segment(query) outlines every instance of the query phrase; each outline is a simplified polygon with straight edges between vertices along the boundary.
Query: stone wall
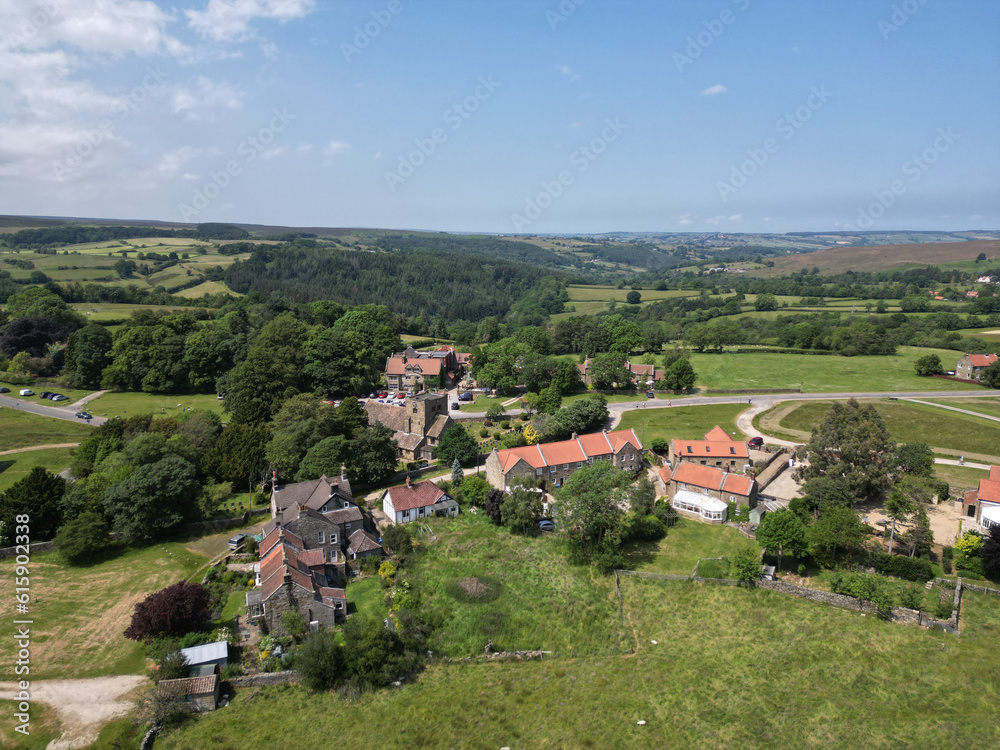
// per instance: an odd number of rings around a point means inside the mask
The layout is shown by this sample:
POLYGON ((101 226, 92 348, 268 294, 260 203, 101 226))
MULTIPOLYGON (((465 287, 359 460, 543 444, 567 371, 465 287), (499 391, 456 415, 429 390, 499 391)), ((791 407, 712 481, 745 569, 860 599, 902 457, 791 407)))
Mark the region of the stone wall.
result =
MULTIPOLYGON (((43 552, 52 551, 56 549, 55 543, 51 541, 38 542, 28 545, 29 554, 33 554, 43 552)), ((14 557, 18 554, 18 546, 0 549, 0 559, 5 558, 14 557)))

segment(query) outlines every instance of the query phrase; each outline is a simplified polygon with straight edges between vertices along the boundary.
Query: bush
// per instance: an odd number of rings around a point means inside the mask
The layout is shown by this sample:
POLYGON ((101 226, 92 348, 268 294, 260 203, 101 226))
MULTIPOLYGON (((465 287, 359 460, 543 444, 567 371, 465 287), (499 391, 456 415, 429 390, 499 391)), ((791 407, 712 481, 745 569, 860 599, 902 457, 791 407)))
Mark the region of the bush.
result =
POLYGON ((953 609, 953 600, 947 599, 942 601, 938 601, 934 609, 934 617, 941 619, 948 620, 951 616, 953 609))
POLYGON ((185 582, 179 582, 152 594, 136 605, 130 624, 124 634, 128 639, 140 641, 149 641, 161 635, 173 635, 180 636, 201 628, 209 620, 209 592, 203 585, 185 582))
POLYGON ((518 418, 522 421, 526 421, 529 419, 529 415, 525 412, 521 412, 518 418))
POLYGON ((186 657, 179 651, 171 651, 163 656, 153 673, 152 679, 156 684, 161 680, 178 679, 188 677, 189 673, 189 668, 186 657))
POLYGON ((942 550, 941 564, 945 574, 951 574, 953 571, 954 549, 950 546, 944 546, 942 550))
POLYGON ((645 515, 647 516, 638 517, 633 520, 630 531, 631 538, 641 541, 654 541, 663 538, 667 533, 667 527, 661 520, 654 515, 645 515))
POLYGON ((930 561, 916 558, 909 558, 878 551, 868 556, 863 563, 871 566, 878 573, 912 581, 928 581, 934 577, 933 571, 930 561))
POLYGON ((412 550, 412 540, 408 531, 404 525, 399 524, 395 524, 387 527, 383 533, 382 541, 382 545, 385 550, 392 554, 408 552, 412 550))
POLYGON ((924 590, 920 587, 909 584, 900 588, 900 602, 901 606, 912 609, 921 609, 924 596, 924 590))
POLYGON ((99 513, 85 512, 61 527, 56 534, 54 541, 62 558, 70 565, 80 565, 97 559, 113 545, 107 524, 99 513))
POLYGON ((484 439, 488 437, 489 437, 489 430, 485 427, 483 427, 479 432, 479 437, 484 439))
POLYGON ((975 555, 970 555, 963 552, 959 552, 955 555, 954 562, 956 572, 970 574, 979 578, 985 577, 981 558, 975 555))
POLYGON ((331 629, 324 629, 309 636, 296 654, 294 662, 295 668, 301 673, 303 683, 309 688, 316 691, 330 690, 345 674, 345 660, 342 647, 338 644, 335 631, 331 629))
POLYGON ((501 429, 506 430, 510 429, 510 422, 505 420, 500 423, 500 425, 501 429))
POLYGON ((659 455, 666 455, 669 451, 669 441, 664 438, 657 437, 652 439, 649 444, 650 449, 655 453, 659 455))

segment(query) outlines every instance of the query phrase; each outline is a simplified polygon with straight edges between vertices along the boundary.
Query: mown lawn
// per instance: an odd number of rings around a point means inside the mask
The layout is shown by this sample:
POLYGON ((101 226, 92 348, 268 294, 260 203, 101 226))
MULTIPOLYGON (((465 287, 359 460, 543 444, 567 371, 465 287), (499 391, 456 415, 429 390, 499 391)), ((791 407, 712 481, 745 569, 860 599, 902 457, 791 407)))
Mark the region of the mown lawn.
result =
POLYGON ((925 399, 930 403, 935 403, 946 406, 950 406, 994 417, 1000 417, 1000 398, 992 397, 985 397, 981 398, 958 398, 936 399, 925 399))
POLYGON ((726 526, 714 526, 681 517, 669 530, 666 537, 654 543, 641 543, 632 545, 626 549, 626 560, 630 569, 657 573, 691 575, 699 558, 729 557, 747 541, 737 530, 726 526))
MULTIPOLYGON (((885 421, 890 433, 895 440, 902 443, 917 442, 952 451, 1000 457, 1000 423, 930 406, 899 401, 893 402, 881 400, 871 402, 885 421)), ((797 406, 779 421, 782 427, 808 432, 825 418, 831 406, 830 401, 804 403, 797 406)))
POLYGON ((588 567, 569 565, 557 537, 550 534, 528 539, 495 527, 485 516, 466 513, 454 519, 432 519, 428 524, 438 539, 427 544, 425 553, 412 555, 404 567, 403 575, 410 580, 421 598, 422 606, 443 620, 427 647, 442 656, 467 656, 481 653, 490 639, 497 650, 543 649, 565 655, 621 653, 627 646, 617 620, 611 580, 607 578, 594 579, 588 567))
POLYGON ((21 452, 0 457, 0 491, 6 490, 13 484, 26 476, 35 466, 40 466, 46 469, 51 473, 56 474, 70 467, 72 448, 56 448, 21 452))
MULTIPOLYGON (((34 554, 30 562, 32 638, 32 679, 78 678, 115 674, 142 673, 144 665, 143 646, 123 638, 135 604, 153 592, 191 575, 208 561, 187 549, 183 544, 171 542, 139 550, 131 550, 113 559, 88 567, 68 567, 55 552, 34 554)), ((14 596, 14 558, 0 560, 0 597, 9 602, 14 596)), ((12 674, 15 650, 3 649, 0 653, 0 674, 12 674)), ((9 642, 15 629, 9 617, 0 622, 0 641, 9 642)))
POLYGON ((0 451, 10 450, 37 445, 79 442, 89 436, 94 428, 82 422, 76 422, 37 415, 12 408, 0 408, 0 451))
POLYGON ((626 750, 653 748, 890 748, 915 746, 992 747, 1000 743, 1000 729, 992 709, 1000 698, 994 650, 1000 631, 1000 599, 973 593, 965 598, 962 638, 903 626, 768 591, 622 577, 623 617, 636 643, 636 653, 551 659, 524 663, 434 664, 408 684, 349 700, 288 686, 237 691, 231 707, 195 718, 156 740, 160 750, 229 750, 247 746, 307 749, 323 746, 334 733, 342 744, 376 748, 612 748, 626 750))
POLYGON ((704 439, 704 435, 717 424, 730 433, 742 438, 742 433, 736 428, 736 417, 747 408, 747 404, 714 404, 701 406, 674 406, 649 410, 637 409, 626 411, 616 429, 634 428, 645 446, 654 438, 695 440, 704 439))
POLYGON ((744 389, 799 388, 804 392, 843 392, 963 390, 978 390, 982 387, 947 380, 922 378, 916 375, 913 364, 919 357, 932 353, 938 354, 945 363, 958 359, 954 351, 900 346, 898 355, 846 357, 832 355, 777 354, 755 353, 692 354, 691 361, 697 376, 696 385, 703 388, 735 388, 744 389))
POLYGON ((225 416, 222 410, 223 401, 218 399, 216 395, 210 394, 176 395, 164 395, 134 392, 113 392, 104 395, 90 402, 86 407, 93 415, 111 418, 117 416, 125 417, 150 413, 156 416, 174 416, 189 410, 206 410, 215 412, 225 416))

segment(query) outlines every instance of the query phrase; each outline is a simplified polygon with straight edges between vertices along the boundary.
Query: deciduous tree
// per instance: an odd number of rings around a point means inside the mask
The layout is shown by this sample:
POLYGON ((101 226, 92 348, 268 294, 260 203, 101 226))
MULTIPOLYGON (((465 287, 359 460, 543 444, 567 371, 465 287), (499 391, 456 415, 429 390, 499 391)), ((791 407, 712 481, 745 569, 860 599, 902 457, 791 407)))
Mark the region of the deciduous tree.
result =
POLYGON ((179 582, 150 595, 136 605, 129 625, 124 634, 129 639, 139 641, 148 641, 163 635, 180 636, 200 628, 209 620, 209 592, 203 585, 189 582, 179 582))
POLYGON ((786 552, 790 552, 795 555, 799 555, 805 552, 807 548, 805 528, 797 515, 786 509, 782 509, 773 513, 766 514, 757 528, 755 536, 758 542, 766 549, 778 554, 778 569, 780 572, 782 556, 786 552))

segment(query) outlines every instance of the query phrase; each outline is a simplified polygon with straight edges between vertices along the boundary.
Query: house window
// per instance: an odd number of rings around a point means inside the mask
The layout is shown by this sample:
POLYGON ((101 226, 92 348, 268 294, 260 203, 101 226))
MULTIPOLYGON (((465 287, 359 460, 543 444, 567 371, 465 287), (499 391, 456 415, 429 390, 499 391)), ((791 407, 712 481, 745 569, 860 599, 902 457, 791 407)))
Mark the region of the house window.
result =
POLYGON ((577 467, 579 469, 583 467, 583 462, 578 462, 577 467))
POLYGON ((568 464, 564 464, 563 467, 563 471, 568 471, 569 467, 569 465, 568 464))
POLYGON ((337 542, 337 535, 333 533, 331 533, 329 539, 330 544, 336 544, 337 542))
MULTIPOLYGON (((350 530, 351 528, 351 523, 349 522, 345 524, 346 530, 350 530)), ((408 515, 408 512, 407 513, 408 515)))
POLYGON ((632 462, 634 462, 635 456, 636 455, 632 454, 629 457, 629 461, 632 462))
POLYGON ((541 468, 539 468, 535 470, 536 476, 539 476, 543 474, 543 469, 541 468))
POLYGON ((555 473, 557 469, 557 466, 550 466, 549 469, 550 473, 555 473))
POLYGON ((318 543, 320 544, 324 544, 325 538, 324 531, 319 531, 318 534, 318 543))

